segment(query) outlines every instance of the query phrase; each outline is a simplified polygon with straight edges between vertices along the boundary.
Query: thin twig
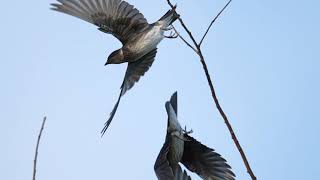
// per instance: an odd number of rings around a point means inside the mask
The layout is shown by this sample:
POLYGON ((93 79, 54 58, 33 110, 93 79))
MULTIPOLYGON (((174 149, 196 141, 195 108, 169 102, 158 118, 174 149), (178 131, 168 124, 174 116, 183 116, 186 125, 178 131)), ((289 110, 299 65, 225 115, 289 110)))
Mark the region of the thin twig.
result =
POLYGON ((173 25, 173 28, 175 32, 182 41, 194 51, 198 54, 198 52, 196 48, 192 46, 189 42, 188 43, 186 39, 185 41, 185 38, 181 35, 180 34, 173 25))
POLYGON ((44 117, 43 120, 41 128, 38 136, 37 143, 36 147, 34 160, 33 173, 33 180, 36 180, 36 170, 37 164, 38 150, 40 141, 44 127, 46 121, 46 117, 44 117))
POLYGON ((199 44, 199 46, 201 46, 204 40, 210 29, 214 23, 222 13, 227 7, 231 2, 233 0, 229 0, 228 2, 221 10, 215 17, 211 22, 205 33, 202 38, 199 44))
MULTIPOLYGON (((241 156, 246 168, 248 173, 250 176, 252 180, 256 180, 256 178, 252 170, 244 152, 240 144, 228 119, 221 106, 217 97, 216 92, 214 87, 206 64, 205 59, 201 50, 201 45, 209 31, 211 27, 215 21, 227 6, 230 4, 231 0, 226 4, 226 5, 214 19, 211 23, 203 37, 200 42, 198 44, 191 32, 187 27, 180 16, 179 21, 184 29, 188 34, 193 43, 196 48, 197 51, 196 51, 199 56, 201 64, 202 64, 206 77, 210 88, 213 99, 220 114, 224 120, 225 123, 238 150, 241 156)), ((173 10, 173 4, 169 1, 171 0, 167 0, 168 3, 171 7, 173 10)))

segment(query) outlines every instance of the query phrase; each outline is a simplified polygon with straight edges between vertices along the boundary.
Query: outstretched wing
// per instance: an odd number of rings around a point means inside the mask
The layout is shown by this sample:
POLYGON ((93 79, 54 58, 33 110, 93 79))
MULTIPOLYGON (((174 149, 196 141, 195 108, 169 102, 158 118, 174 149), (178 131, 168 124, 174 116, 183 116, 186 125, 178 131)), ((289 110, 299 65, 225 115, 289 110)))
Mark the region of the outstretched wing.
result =
POLYGON ((134 62, 129 62, 122 86, 121 87, 121 91, 118 99, 111 113, 109 118, 105 124, 105 125, 102 131, 101 130, 102 135, 105 133, 109 126, 116 112, 120 102, 121 98, 128 90, 132 88, 135 83, 139 81, 140 77, 144 75, 149 69, 154 61, 157 51, 157 49, 154 49, 148 53, 138 60, 134 62))
POLYGON ((62 4, 54 3, 52 4, 53 8, 50 9, 65 13, 74 16, 91 23, 97 25, 101 31, 112 34, 117 38, 124 44, 132 37, 141 31, 149 25, 143 15, 138 10, 128 3, 124 1, 118 0, 57 0, 62 4))
POLYGON ((225 159, 221 157, 221 155, 217 153, 212 149, 207 147, 188 135, 185 135, 188 140, 184 142, 185 147, 184 148, 184 153, 182 158, 181 163, 185 165, 187 169, 198 174, 202 179, 209 180, 235 180, 235 174, 231 171, 231 167, 227 164, 225 159))

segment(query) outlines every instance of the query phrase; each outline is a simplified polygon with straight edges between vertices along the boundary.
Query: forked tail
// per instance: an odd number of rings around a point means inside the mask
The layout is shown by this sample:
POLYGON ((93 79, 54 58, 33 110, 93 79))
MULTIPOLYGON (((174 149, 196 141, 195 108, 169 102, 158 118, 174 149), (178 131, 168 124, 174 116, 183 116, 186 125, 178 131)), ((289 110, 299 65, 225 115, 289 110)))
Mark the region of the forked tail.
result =
POLYGON ((176 13, 175 9, 176 9, 177 6, 176 5, 172 8, 174 9, 169 10, 165 15, 161 17, 158 21, 164 22, 165 24, 165 26, 169 26, 176 20, 180 17, 180 15, 176 13))
POLYGON ((123 93, 123 89, 121 89, 121 91, 117 101, 111 113, 110 112, 110 116, 106 123, 105 122, 104 127, 101 132, 101 136, 103 136, 107 130, 112 121, 115 114, 119 105, 121 98, 123 94, 121 93, 123 93))

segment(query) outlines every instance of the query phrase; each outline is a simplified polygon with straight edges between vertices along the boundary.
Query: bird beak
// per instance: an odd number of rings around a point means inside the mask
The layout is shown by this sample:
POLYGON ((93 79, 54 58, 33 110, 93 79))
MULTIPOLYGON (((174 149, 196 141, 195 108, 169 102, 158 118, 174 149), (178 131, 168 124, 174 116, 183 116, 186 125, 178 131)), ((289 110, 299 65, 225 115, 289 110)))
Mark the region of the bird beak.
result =
POLYGON ((105 64, 105 66, 109 64, 111 64, 107 61, 105 64))

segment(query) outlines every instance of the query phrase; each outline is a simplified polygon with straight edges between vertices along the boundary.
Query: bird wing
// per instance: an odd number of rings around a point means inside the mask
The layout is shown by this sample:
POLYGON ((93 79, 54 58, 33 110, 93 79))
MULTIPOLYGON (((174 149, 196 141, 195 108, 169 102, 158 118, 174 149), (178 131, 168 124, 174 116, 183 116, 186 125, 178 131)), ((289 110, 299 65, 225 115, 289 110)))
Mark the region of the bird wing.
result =
POLYGON ((151 51, 136 61, 132 62, 129 62, 128 65, 124 80, 124 81, 121 87, 122 91, 122 95, 123 95, 134 86, 135 83, 139 81, 140 77, 144 75, 149 69, 154 61, 157 52, 157 48, 156 48, 151 51))
POLYGON ((175 179, 173 180, 191 180, 190 176, 188 176, 187 172, 184 170, 182 171, 181 167, 178 165, 177 164, 175 171, 175 179))
POLYGON ((164 144, 158 155, 158 156, 154 165, 154 170, 158 179, 159 180, 191 180, 191 178, 190 178, 185 170, 183 172, 179 165, 178 164, 174 170, 173 170, 168 161, 167 157, 170 147, 170 138, 167 136, 164 144))
POLYGON ((235 174, 231 171, 231 167, 227 164, 225 159, 221 157, 221 155, 217 153, 212 149, 207 147, 188 135, 184 136, 189 140, 184 142, 184 153, 182 158, 181 163, 185 165, 187 169, 198 174, 202 179, 209 180, 235 180, 235 174))
POLYGON ((149 69, 154 61, 157 52, 157 48, 156 48, 151 51, 138 60, 134 62, 129 62, 128 65, 124 79, 124 80, 121 86, 121 91, 117 101, 111 113, 109 118, 105 124, 105 125, 102 131, 101 130, 102 135, 105 133, 109 126, 116 112, 120 102, 121 98, 127 91, 133 87, 135 83, 139 81, 140 77, 144 75, 149 69))
POLYGON ((144 17, 138 10, 128 3, 124 1, 120 0, 57 0, 62 4, 54 3, 50 5, 54 6, 50 9, 57 11, 65 13, 74 16, 91 23, 97 25, 101 31, 114 35, 118 39, 124 44, 132 37, 133 37, 144 29, 149 25, 147 21, 144 17))
POLYGON ((170 147, 170 138, 167 136, 164 144, 158 155, 158 156, 154 165, 154 170, 158 179, 159 180, 174 180, 174 176, 173 171, 169 164, 167 157, 170 147))

